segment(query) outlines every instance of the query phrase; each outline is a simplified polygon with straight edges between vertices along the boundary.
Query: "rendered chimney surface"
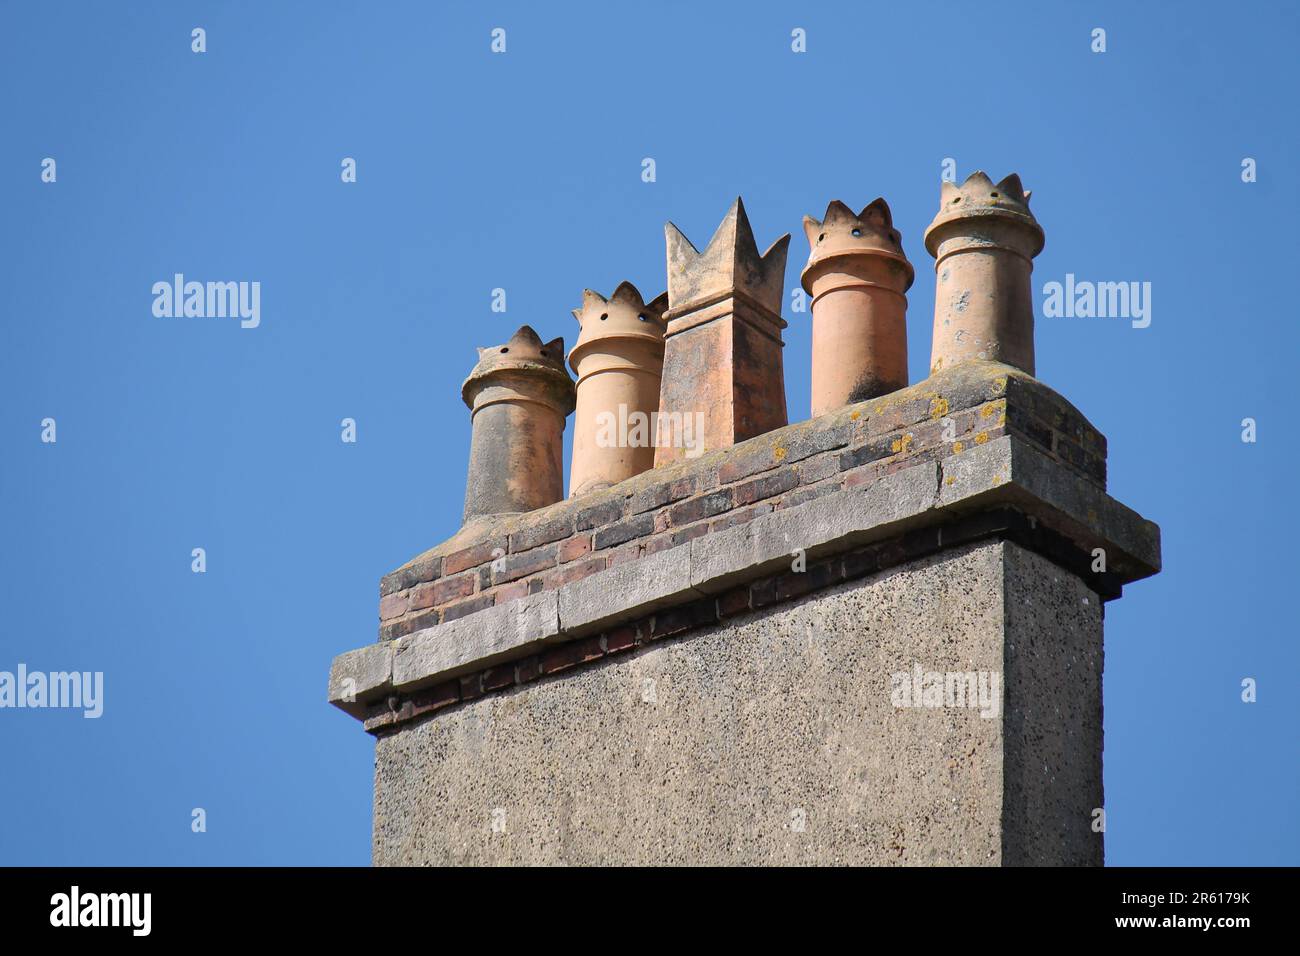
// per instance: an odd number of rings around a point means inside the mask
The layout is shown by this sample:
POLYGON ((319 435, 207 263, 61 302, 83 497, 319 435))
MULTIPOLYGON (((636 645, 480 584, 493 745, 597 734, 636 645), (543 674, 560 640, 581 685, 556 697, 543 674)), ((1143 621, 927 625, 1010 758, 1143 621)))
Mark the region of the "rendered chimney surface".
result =
POLYGON ((931 372, 972 358, 999 361, 1035 373, 1033 298, 1031 284, 1032 260, 1044 246, 1044 233, 1029 208, 1029 195, 1014 172, 995 185, 982 170, 972 173, 960 187, 946 181, 941 186, 940 209, 924 234, 925 247, 936 259, 936 289, 931 372))
POLYGON ((545 344, 531 327, 524 325, 503 345, 478 349, 479 360, 462 386, 462 398, 472 411, 472 434, 464 513, 465 522, 484 516, 532 511, 563 498, 563 432, 567 415, 574 410, 574 384, 564 367, 564 345, 562 337, 545 344))
POLYGON ((568 358, 577 378, 577 397, 569 494, 576 495, 608 487, 654 466, 654 429, 659 405, 664 349, 664 311, 667 306, 666 292, 647 304, 633 284, 623 281, 608 299, 589 289, 584 291, 582 308, 572 311, 580 326, 580 334, 568 358))
POLYGON ((1035 378, 1030 266, 1044 239, 1014 174, 996 185, 979 172, 942 190, 943 207, 924 235, 938 274, 931 376, 907 385, 905 295, 913 275, 883 199, 856 213, 838 201, 805 225, 812 251, 801 281, 813 298, 813 419, 786 425, 780 316, 788 235, 760 255, 739 199, 702 253, 668 224, 668 293, 649 303, 627 282, 607 298, 586 291, 568 377, 560 338, 546 344, 526 325, 504 345, 486 349, 462 389, 473 420, 464 527, 380 580, 379 639, 335 658, 328 698, 376 737, 373 854, 375 864, 633 864, 1102 865, 1102 713, 1103 605, 1161 568, 1160 529, 1107 494, 1107 441, 1069 401, 1035 378), (577 405, 570 498, 562 497, 563 421, 577 405), (638 436, 634 422, 654 414, 660 421, 638 436))
POLYGON ((801 277, 803 289, 812 297, 812 413, 815 417, 849 404, 898 390, 908 384, 905 293, 914 280, 913 268, 902 251, 901 236, 893 226, 891 211, 883 198, 878 198, 856 214, 838 199, 831 202, 822 221, 806 216, 803 225, 812 251, 801 277))
POLYGON ((668 306, 664 364, 659 413, 672 440, 664 439, 656 449, 655 463, 657 467, 701 451, 728 446, 787 424, 781 334, 787 323, 780 317, 789 234, 782 236, 760 255, 742 201, 737 198, 702 253, 671 222, 666 225, 668 284, 668 306))

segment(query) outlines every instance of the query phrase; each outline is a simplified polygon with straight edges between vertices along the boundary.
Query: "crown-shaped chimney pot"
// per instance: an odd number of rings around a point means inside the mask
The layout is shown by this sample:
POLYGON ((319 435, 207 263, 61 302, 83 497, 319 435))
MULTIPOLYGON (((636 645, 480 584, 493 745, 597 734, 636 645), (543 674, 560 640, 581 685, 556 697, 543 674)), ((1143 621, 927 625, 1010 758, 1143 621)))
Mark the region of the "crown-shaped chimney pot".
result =
POLYGON ((936 291, 931 373, 971 359, 999 361, 1035 374, 1033 298, 1031 284, 1032 260, 1044 246, 1044 232, 1029 208, 1030 193, 1023 189, 1019 176, 1012 173, 996 184, 982 171, 975 171, 959 186, 945 181, 941 186, 941 208, 925 232, 925 248, 936 257, 936 291))
POLYGON ((766 309, 779 315, 790 235, 781 236, 761 256, 741 198, 737 197, 702 253, 685 236, 671 221, 665 225, 668 267, 668 294, 673 312, 697 307, 738 292, 751 298, 766 309))
POLYGON ((857 213, 838 199, 831 202, 822 221, 805 216, 804 227, 811 253, 801 276, 802 287, 810 295, 813 324, 812 363, 812 415, 816 417, 840 407, 891 392, 907 385, 906 291, 913 282, 914 270, 902 250, 901 235, 893 226, 891 210, 883 198, 878 198, 857 213))
POLYGON ((545 344, 531 327, 524 325, 503 345, 478 349, 479 360, 463 384, 462 397, 471 410, 471 448, 464 513, 465 521, 485 515, 526 512, 563 499, 563 457, 562 436, 565 419, 575 406, 574 384, 565 369, 563 338, 557 338, 545 344))
POLYGON ((787 323, 780 317, 789 235, 782 236, 760 255, 741 199, 737 198, 702 253, 671 223, 666 224, 668 303, 663 376, 659 406, 659 429, 656 434, 655 464, 657 468, 680 458, 748 439, 786 424, 781 333, 787 323))
POLYGON ((582 308, 572 311, 580 326, 580 335, 568 359, 578 378, 573 453, 570 481, 570 496, 608 487, 654 466, 654 454, 652 418, 658 409, 664 349, 666 292, 647 304, 635 286, 625 280, 608 299, 589 289, 584 291, 582 308))

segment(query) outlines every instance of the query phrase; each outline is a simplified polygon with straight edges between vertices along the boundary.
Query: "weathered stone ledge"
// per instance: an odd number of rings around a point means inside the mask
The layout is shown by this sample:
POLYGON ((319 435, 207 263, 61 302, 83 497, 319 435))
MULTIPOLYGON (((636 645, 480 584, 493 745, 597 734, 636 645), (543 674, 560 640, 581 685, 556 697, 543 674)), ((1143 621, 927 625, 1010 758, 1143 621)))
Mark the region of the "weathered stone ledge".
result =
MULTIPOLYGON (((630 562, 460 618, 340 655, 331 670, 329 700, 376 729, 468 698, 461 679, 475 674, 471 695, 532 679, 515 662, 538 657, 535 677, 545 672, 540 655, 550 654, 563 666, 595 657, 607 653, 611 636, 629 622, 651 621, 613 639, 618 646, 634 647, 645 628, 653 635, 660 614, 697 623, 722 613, 723 596, 749 583, 767 579, 793 581, 773 590, 800 594, 845 578, 855 565, 847 557, 829 566, 826 562, 883 541, 895 544, 855 563, 860 574, 980 535, 1000 534, 1016 537, 1082 576, 1103 598, 1116 597, 1122 584, 1156 573, 1160 565, 1159 528, 1108 496, 1095 482, 1071 471, 1020 436, 1004 435, 933 460, 922 461, 798 504, 772 511, 630 562), (1090 568, 1097 548, 1105 552, 1106 572, 1096 575, 1090 568), (807 572, 789 571, 796 551, 806 555, 807 572)), ((752 589, 742 607, 733 596, 726 605, 742 611, 755 605, 752 589)))
POLYGON ((728 529, 775 511, 800 506, 817 498, 870 483, 910 465, 940 459, 1011 434, 1036 447, 1067 472, 1105 488, 1105 440, 1072 405, 1042 383, 1008 366, 978 361, 946 371, 916 385, 692 459, 642 473, 615 486, 523 514, 477 519, 452 538, 382 579, 379 638, 387 641, 574 583, 582 579, 728 529))

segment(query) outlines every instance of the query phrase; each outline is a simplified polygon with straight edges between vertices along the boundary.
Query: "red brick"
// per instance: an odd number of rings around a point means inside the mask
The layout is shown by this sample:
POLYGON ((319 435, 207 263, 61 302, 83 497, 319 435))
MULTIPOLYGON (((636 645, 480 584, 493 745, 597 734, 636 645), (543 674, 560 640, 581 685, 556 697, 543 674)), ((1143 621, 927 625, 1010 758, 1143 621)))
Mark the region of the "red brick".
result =
POLYGON ((675 526, 686 525, 705 518, 714 516, 730 509, 733 502, 731 490, 725 489, 685 501, 673 506, 669 513, 671 523, 675 526))
POLYGON ((509 551, 514 552, 522 552, 567 538, 574 532, 574 514, 567 514, 539 524, 519 530, 509 536, 509 551))
POLYGON ((494 584, 499 584, 518 579, 555 566, 557 562, 558 547, 555 543, 524 552, 507 556, 493 569, 492 578, 494 584))
POLYGON ((717 621, 717 609, 715 599, 708 598, 655 614, 650 636, 658 638, 717 621))
POLYGON ((790 490, 799 484, 798 470, 791 465, 771 474, 737 485, 730 489, 736 506, 746 505, 778 495, 790 490))
POLYGON ((459 702, 460 698, 460 684, 458 680, 452 680, 415 693, 411 695, 412 708, 414 716, 435 711, 459 702))
POLYGON ((601 526, 618 520, 623 514, 623 499, 613 499, 585 508, 578 512, 575 523, 575 531, 582 531, 601 526))
POLYGON ((609 551, 607 555, 607 567, 611 568, 624 563, 640 558, 641 543, 636 540, 626 545, 609 551))
POLYGON ((735 510, 727 513, 709 523, 708 528, 711 533, 721 531, 734 526, 748 522, 773 510, 773 505, 765 503, 753 507, 735 510))
POLYGON ((681 542, 674 540, 675 535, 671 534, 658 534, 641 542, 642 554, 646 556, 651 555, 675 546, 681 542))
POLYGON ((436 625, 439 621, 439 609, 431 609, 418 612, 382 625, 379 630, 379 639, 385 641, 401 637, 425 627, 436 625))
POLYGON ((415 609, 441 605, 462 597, 466 597, 475 592, 476 573, 470 572, 455 577, 442 579, 433 583, 420 585, 413 589, 410 596, 410 608, 415 609))
POLYGON ((701 522, 701 523, 677 530, 672 533, 672 545, 675 546, 685 543, 709 533, 709 527, 707 522, 701 522))
POLYGON ((442 556, 428 556, 415 559, 406 566, 384 576, 380 582, 381 597, 411 588, 417 584, 437 579, 442 573, 442 556))
POLYGON ((558 550, 558 562, 563 563, 579 559, 592 550, 592 536, 588 534, 570 538, 560 543, 558 550))
POLYGON ((494 604, 499 605, 523 597, 530 593, 530 580, 521 580, 504 585, 493 590, 494 604))
POLYGON ((550 590, 558 588, 566 584, 579 580, 599 571, 604 570, 606 566, 606 555, 602 554, 581 562, 571 563, 550 572, 543 576, 543 590, 550 590))
POLYGON ((462 676, 459 680, 460 688, 460 699, 466 701, 472 700, 482 695, 481 673, 462 676))
POLYGON ((799 466, 799 472, 800 482, 805 485, 814 483, 835 474, 839 471, 839 461, 837 455, 824 455, 819 457, 810 459, 799 466))
POLYGON ((482 594, 446 605, 441 608, 443 622, 449 622, 491 606, 495 602, 492 593, 482 594))
POLYGON ((501 689, 514 684, 516 680, 515 666, 513 662, 486 670, 482 675, 482 688, 485 693, 501 689))
POLYGON ((492 560, 496 556, 506 554, 507 539, 502 537, 488 540, 447 555, 443 559, 442 574, 452 575, 492 560))
POLYGON ((649 536, 655 532, 655 517, 650 514, 643 514, 619 522, 596 531, 593 538, 593 548, 598 550, 621 544, 634 539, 649 536))
POLYGON ((536 679, 541 675, 540 658, 538 655, 533 655, 516 662, 516 679, 518 683, 525 683, 536 679))
POLYGON ((693 475, 658 484, 642 490, 631 497, 627 512, 632 515, 653 510, 694 494, 697 488, 697 480, 693 475))
POLYGON ((394 594, 388 595, 381 598, 379 612, 381 620, 386 621, 399 617, 407 611, 410 597, 409 592, 401 592, 394 594))
POLYGON ((717 598, 718 616, 723 618, 748 611, 750 594, 748 586, 744 586, 725 592, 717 598))
POLYGON ((559 645, 541 656, 541 673, 550 674, 597 659, 603 655, 599 637, 594 637, 559 645))
POLYGON ((635 646, 638 635, 638 628, 634 626, 622 626, 603 635, 606 653, 615 653, 635 646))

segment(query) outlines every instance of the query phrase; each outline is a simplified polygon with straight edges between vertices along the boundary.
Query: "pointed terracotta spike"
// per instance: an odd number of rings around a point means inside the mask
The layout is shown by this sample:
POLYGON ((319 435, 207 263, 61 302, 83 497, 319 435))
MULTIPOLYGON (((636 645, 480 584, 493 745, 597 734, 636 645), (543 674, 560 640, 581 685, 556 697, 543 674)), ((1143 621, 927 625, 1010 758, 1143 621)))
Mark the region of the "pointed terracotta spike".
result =
POLYGON ((522 344, 526 344, 532 346, 541 347, 541 338, 532 327, 528 325, 522 325, 515 333, 508 342, 507 345, 522 344))
POLYGON ((585 310, 579 309, 572 309, 571 313, 581 326, 583 311, 585 310))
POLYGON ((610 301, 620 301, 629 304, 635 308, 641 308, 644 304, 638 289, 630 282, 625 280, 619 284, 611 296, 610 301))
POLYGON ((1025 190, 1023 194, 1026 206, 1028 207, 1031 195, 1031 190, 1025 190))
POLYGON ((831 226, 857 218, 851 209, 844 203, 837 199, 831 201, 828 205, 825 216, 822 223, 827 226, 831 226))
POLYGON ((1019 176, 1015 173, 1011 173, 998 182, 995 188, 1008 194, 1010 198, 1021 199, 1024 197, 1024 190, 1019 176))
POLYGON ((672 221, 665 223, 665 237, 667 248, 667 257, 669 273, 684 271, 688 268, 700 257, 700 253, 690 241, 672 221))
POLYGON ((803 218, 803 223, 805 234, 809 242, 810 246, 815 246, 822 227, 822 222, 806 214, 803 218))
POLYGON ((554 339, 542 346, 542 351, 549 356, 563 356, 564 352, 564 340, 562 336, 554 339))
POLYGON ((883 197, 879 197, 870 203, 863 209, 858 218, 864 221, 869 218, 886 228, 892 228, 892 211, 883 197))
POLYGON ((789 242, 792 236, 788 233, 783 235, 770 245, 767 250, 763 252, 760 260, 765 269, 764 285, 771 285, 771 280, 776 279, 777 290, 776 301, 779 305, 782 290, 780 287, 783 282, 789 242))
POLYGON ((741 201, 738 197, 728 210, 722 221, 716 229, 705 249, 704 256, 716 255, 721 251, 734 250, 744 245, 745 236, 747 232, 749 241, 753 245, 753 237, 741 201))
POLYGON ((945 204, 952 198, 960 194, 959 188, 951 181, 945 179, 941 181, 941 203, 945 204))
POLYGON ((654 313, 656 318, 661 318, 663 313, 667 310, 668 304, 668 297, 667 290, 659 295, 653 300, 646 304, 646 308, 654 313))
POLYGON ((963 192, 973 185, 980 186, 993 187, 992 181, 984 171, 980 170, 976 170, 969 175, 962 185, 963 192))

